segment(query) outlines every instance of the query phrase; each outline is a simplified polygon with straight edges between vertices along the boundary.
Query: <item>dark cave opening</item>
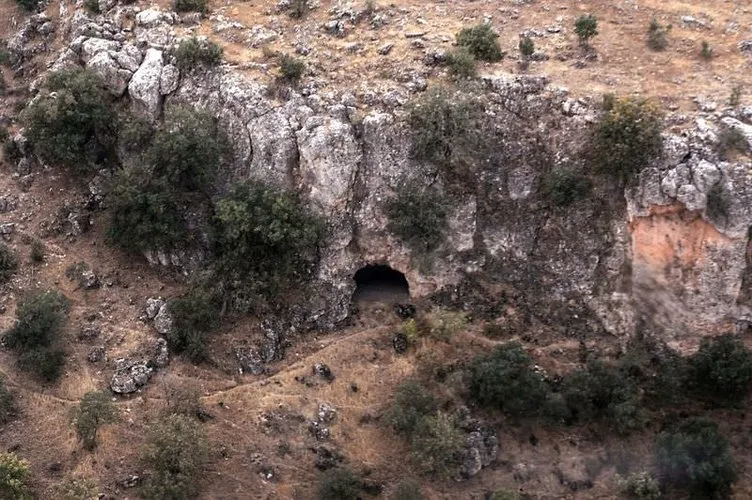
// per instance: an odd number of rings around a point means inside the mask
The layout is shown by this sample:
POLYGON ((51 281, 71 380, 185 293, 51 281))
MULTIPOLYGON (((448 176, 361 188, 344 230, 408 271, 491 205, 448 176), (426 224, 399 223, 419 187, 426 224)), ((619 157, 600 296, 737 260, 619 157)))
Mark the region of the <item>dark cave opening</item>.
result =
POLYGON ((353 298, 354 301, 383 302, 387 301, 396 302, 400 302, 409 300, 409 284, 404 274, 395 270, 387 265, 377 264, 364 266, 355 273, 354 279, 356 283, 356 288, 353 298))

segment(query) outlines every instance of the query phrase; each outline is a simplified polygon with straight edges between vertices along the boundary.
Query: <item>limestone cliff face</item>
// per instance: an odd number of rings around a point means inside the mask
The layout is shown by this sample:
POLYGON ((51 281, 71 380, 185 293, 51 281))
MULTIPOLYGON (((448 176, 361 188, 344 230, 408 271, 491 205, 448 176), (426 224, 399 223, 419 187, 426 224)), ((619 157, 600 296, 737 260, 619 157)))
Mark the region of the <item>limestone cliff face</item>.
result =
MULTIPOLYGON (((224 192, 232 183, 254 178, 299 191, 315 209, 328 217, 330 228, 310 301, 303 308, 309 321, 328 328, 346 319, 354 287, 353 274, 363 265, 382 262, 406 274, 414 297, 433 296, 436 301, 474 308, 477 314, 506 318, 524 327, 540 323, 572 336, 599 334, 630 335, 637 329, 651 328, 677 340, 749 318, 748 232, 752 222, 752 181, 749 156, 735 162, 721 161, 714 151, 719 123, 738 128, 752 140, 752 129, 735 110, 676 119, 665 139, 666 154, 658 164, 647 166, 636 184, 624 192, 597 181, 590 199, 562 209, 550 206, 540 194, 541 177, 556 166, 579 166, 578 151, 589 124, 595 118, 598 99, 573 99, 565 89, 550 85, 544 77, 503 75, 484 77, 482 93, 503 145, 479 167, 477 186, 462 193, 446 190, 451 232, 429 266, 420 265, 406 247, 386 230, 385 203, 406 178, 444 189, 433 165, 416 162, 410 156, 410 137, 399 100, 390 95, 359 97, 346 89, 302 95, 293 92, 286 101, 271 98, 267 88, 228 67, 182 75, 170 62, 166 50, 177 40, 173 27, 181 21, 176 15, 152 10, 137 12, 132 7, 116 7, 94 22, 78 11, 64 22, 69 40, 52 69, 81 64, 101 74, 112 93, 127 100, 135 111, 157 120, 165 110, 180 103, 206 108, 219 117, 234 145, 234 161, 218 182, 217 192, 224 192), (708 209, 708 195, 728 199, 725 210, 708 209)), ((13 42, 21 65, 33 37, 13 42)), ((180 257, 155 254, 151 259, 166 264, 184 263, 180 257)), ((44 23, 37 18, 27 32, 44 23)))

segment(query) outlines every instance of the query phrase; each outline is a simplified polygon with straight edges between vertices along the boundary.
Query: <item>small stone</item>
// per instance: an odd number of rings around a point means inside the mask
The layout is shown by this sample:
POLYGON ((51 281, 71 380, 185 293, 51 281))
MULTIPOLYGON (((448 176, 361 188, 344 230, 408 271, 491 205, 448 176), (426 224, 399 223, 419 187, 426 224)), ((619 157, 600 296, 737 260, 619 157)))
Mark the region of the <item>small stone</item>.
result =
POLYGON ((169 353, 167 341, 163 338, 159 338, 156 342, 154 359, 153 360, 156 367, 162 368, 166 367, 169 363, 169 353))
POLYGON ((308 427, 309 433, 318 441, 322 441, 330 439, 330 432, 329 428, 323 425, 317 421, 310 421, 308 427))
POLYGON ((166 302, 160 298, 148 298, 146 302, 146 306, 145 311, 148 319, 153 320, 157 315, 162 307, 166 302))
POLYGON ((102 346, 98 346, 90 349, 87 355, 87 361, 91 363, 96 363, 101 361, 105 359, 105 348, 102 346))
POLYGON ((173 319, 169 311, 167 304, 163 304, 160 308, 157 314, 154 319, 154 327, 161 335, 166 335, 172 332, 173 326, 173 319))
POLYGON ((409 345, 407 336, 403 333, 399 332, 394 334, 392 341, 395 352, 399 354, 404 354, 407 350, 409 345))
POLYGON ((425 32, 421 32, 423 31, 419 32, 409 32, 405 33, 405 38, 411 39, 414 38, 420 38, 424 36, 425 34, 425 32))
POLYGON ((335 378, 335 377, 330 368, 326 364, 320 363, 314 364, 313 371, 314 375, 317 375, 327 381, 331 383, 335 378))
POLYGON ((393 307, 394 312, 400 319, 405 320, 415 317, 416 313, 416 307, 411 304, 406 304, 396 303, 393 307))
POLYGON ((79 333, 78 338, 80 340, 92 340, 98 337, 101 333, 101 329, 99 325, 93 324, 84 325, 79 333))
POLYGON ((333 422, 336 418, 337 414, 336 409, 331 405, 327 403, 320 403, 318 409, 318 416, 319 422, 324 423, 329 423, 333 422))
POLYGON ((389 54, 395 45, 392 43, 387 43, 379 48, 378 50, 378 54, 385 56, 389 54))

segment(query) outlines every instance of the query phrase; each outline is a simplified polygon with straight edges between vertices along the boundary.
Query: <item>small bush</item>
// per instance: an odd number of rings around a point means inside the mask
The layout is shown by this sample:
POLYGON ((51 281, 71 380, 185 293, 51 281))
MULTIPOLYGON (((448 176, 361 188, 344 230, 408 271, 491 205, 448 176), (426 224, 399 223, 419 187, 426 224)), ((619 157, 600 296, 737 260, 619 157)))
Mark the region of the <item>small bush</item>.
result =
POLYGON ((96 438, 99 428, 103 425, 109 424, 117 421, 119 415, 117 409, 110 399, 110 397, 106 392, 87 392, 74 410, 72 418, 73 424, 77 434, 83 445, 88 450, 93 450, 96 446, 96 438))
POLYGON ((387 229, 407 244, 413 252, 420 255, 428 253, 434 250, 443 243, 448 226, 446 204, 442 196, 437 192, 431 189, 421 189, 412 183, 406 183, 398 188, 395 197, 386 204, 386 214, 388 218, 387 229))
POLYGON ((464 433, 457 427, 454 419, 446 413, 438 412, 435 416, 424 417, 419 423, 411 441, 411 449, 413 457, 419 466, 427 472, 443 475, 450 475, 455 471, 461 460, 466 441, 464 433))
POLYGON ((578 37, 580 45, 588 47, 590 39, 599 34, 597 29, 598 23, 596 17, 591 14, 580 16, 575 22, 575 32, 578 37))
POLYGON ((151 143, 154 133, 154 128, 148 120, 138 115, 132 114, 126 114, 121 116, 118 132, 118 142, 121 148, 130 153, 139 153, 145 151, 151 143))
POLYGON ((706 198, 706 214, 711 221, 722 221, 728 218, 731 204, 731 200, 729 195, 725 189, 723 183, 719 182, 712 187, 707 193, 706 198))
POLYGON ((96 481, 91 479, 83 478, 70 478, 55 488, 56 499, 65 500, 93 500, 98 498, 99 493, 99 489, 96 481))
POLYGON ((29 465, 27 461, 19 459, 14 453, 0 453, 0 498, 4 498, 16 500, 30 500, 33 498, 27 487, 27 482, 30 476, 29 465))
POLYGON ((671 28, 671 26, 665 26, 661 24, 655 19, 653 19, 650 24, 648 29, 647 44, 649 48, 655 51, 663 51, 668 45, 667 35, 671 28))
POLYGON ((148 250, 181 248, 188 243, 188 230, 180 214, 177 197, 172 186, 165 180, 152 177, 149 170, 139 167, 122 169, 116 173, 107 199, 110 210, 110 218, 107 230, 107 238, 110 243, 131 252, 143 252, 148 250))
POLYGON ((413 379, 407 379, 398 385, 393 395, 393 403, 384 415, 384 421, 398 433, 409 437, 413 435, 420 421, 425 417, 434 413, 437 408, 437 403, 434 397, 417 381, 413 379))
POLYGON ((620 489, 630 498, 637 500, 659 500, 661 496, 660 486, 657 480, 648 472, 635 473, 626 478, 618 481, 620 489))
POLYGON ((0 376, 0 428, 4 425, 12 420, 16 417, 18 409, 17 408, 14 395, 8 389, 3 378, 0 376))
POLYGON ((99 164, 111 158, 115 139, 115 113, 112 96, 105 88, 102 79, 90 70, 76 69, 56 72, 49 75, 38 97, 34 99, 24 112, 23 117, 26 127, 26 135, 37 154, 47 163, 60 165, 81 172, 92 171, 99 164))
POLYGON ((747 153, 750 148, 749 142, 742 132, 735 128, 727 127, 723 127, 718 134, 717 153, 724 159, 728 159, 732 152, 747 153))
POLYGON ((710 60, 714 57, 714 53, 712 48, 711 48, 709 43, 705 40, 704 39, 701 43, 701 47, 700 54, 701 57, 706 60, 710 60))
POLYGON ((154 135, 153 142, 146 154, 147 160, 153 168, 153 175, 168 182, 173 188, 183 192, 202 192, 211 182, 220 165, 229 152, 230 147, 226 138, 211 115, 205 111, 184 107, 176 107, 167 112, 163 123, 154 135))
POLYGON ((41 2, 41 0, 17 0, 17 3, 23 8, 27 11, 31 12, 36 11, 38 7, 41 2))
POLYGON ((408 479, 400 482, 396 487, 394 491, 390 496, 390 500, 423 500, 424 496, 421 492, 420 486, 418 482, 413 480, 408 479))
POLYGON ((38 240, 34 240, 31 244, 30 255, 30 260, 35 263, 42 263, 44 260, 46 250, 45 246, 42 242, 38 240))
POLYGON ((731 485, 736 478, 736 471, 727 441, 719 432, 716 423, 701 419, 691 419, 681 422, 674 430, 661 433, 656 444, 656 463, 661 485, 688 490, 693 498, 711 499, 716 498, 727 498, 731 485))
POLYGON ((188 71, 202 66, 209 67, 213 67, 218 65, 222 62, 223 49, 214 42, 203 37, 192 37, 183 39, 175 50, 174 55, 177 67, 184 71, 188 71))
POLYGON ((286 54, 282 54, 279 58, 280 74, 279 79, 284 82, 293 85, 298 84, 305 70, 305 63, 300 59, 290 56, 286 54))
POLYGON ((464 47, 478 60, 493 62, 500 61, 504 56, 498 42, 498 36, 491 25, 487 23, 482 23, 471 28, 463 28, 456 36, 458 46, 464 47))
POLYGON ((591 183, 588 178, 568 168, 558 168, 549 172, 543 179, 543 190, 544 194, 554 205, 561 206, 567 206, 587 197, 591 188, 591 183))
POLYGON ((193 289, 183 296, 170 301, 168 307, 174 321, 172 331, 166 336, 172 350, 177 353, 185 353, 193 362, 201 362, 207 358, 206 345, 206 337, 216 326, 219 309, 207 293, 199 289, 193 289))
POLYGON ((482 405, 495 407, 514 417, 534 414, 538 412, 546 398, 548 388, 542 377, 535 371, 533 361, 519 343, 508 343, 498 347, 490 354, 477 357, 470 366, 471 377, 470 390, 472 396, 482 405))
POLYGON ((208 4, 207 0, 173 0, 173 9, 177 12, 199 12, 203 14, 208 13, 208 4))
POLYGON ((292 0, 289 7, 288 16, 292 19, 303 19, 310 9, 307 0, 292 0))
POLYGON ((588 363, 585 369, 579 370, 567 375, 562 383, 561 393, 571 416, 571 421, 587 422, 600 419, 605 420, 618 432, 623 434, 641 427, 645 420, 638 396, 637 388, 625 377, 614 368, 596 360, 588 363))
POLYGON ((84 6, 87 11, 92 14, 99 14, 101 13, 98 0, 84 0, 84 6))
POLYGON ((349 468, 332 468, 320 474, 316 494, 316 498, 320 500, 357 500, 361 498, 362 488, 362 482, 349 468))
POLYGON ((199 424, 194 420, 182 415, 170 415, 152 426, 148 440, 148 445, 143 457, 147 465, 151 468, 152 474, 143 489, 144 498, 148 500, 177 500, 198 497, 197 483, 208 452, 207 440, 199 424))
POLYGON ((453 336, 466 328, 468 323, 467 316, 465 313, 445 310, 437 308, 432 311, 428 319, 430 327, 429 334, 438 339, 446 342, 450 341, 453 336))
POLYGON ((593 130, 590 142, 590 151, 594 165, 600 172, 607 173, 624 182, 639 172, 655 158, 661 154, 663 145, 661 136, 663 119, 662 114, 656 105, 644 99, 622 98, 612 100, 610 108, 606 110, 593 130))
POLYGON ((202 410, 201 405, 199 400, 200 396, 198 388, 194 384, 176 379, 169 379, 165 381, 164 390, 167 414, 178 414, 193 418, 197 417, 202 410))
POLYGON ((49 347, 37 347, 21 353, 18 358, 18 365, 21 370, 32 373, 45 382, 51 383, 55 381, 61 376, 66 357, 65 353, 61 350, 49 347))
POLYGON ((493 140, 487 132, 488 127, 485 121, 483 105, 473 96, 457 92, 441 87, 433 87, 410 103, 408 107, 409 115, 408 119, 412 134, 412 154, 417 160, 433 162, 442 169, 442 173, 450 182, 457 179, 469 182, 473 181, 476 164, 488 157, 485 153, 493 140))
POLYGON ((535 46, 534 42, 531 38, 527 36, 520 37, 519 45, 519 49, 521 54, 524 59, 528 59, 535 51, 535 46))
POLYGON ((733 107, 738 106, 741 102, 741 98, 743 94, 743 86, 740 84, 733 86, 729 99, 729 105, 733 107))
POLYGON ((737 404, 748 394, 750 383, 752 379, 752 355, 741 340, 729 334, 712 339, 704 338, 697 353, 690 358, 690 384, 701 395, 721 404, 737 404))
POLYGON ((0 284, 9 281, 12 276, 18 268, 18 259, 14 251, 4 243, 0 242, 0 284))
POLYGON ((230 282, 240 283, 238 291, 242 294, 244 289, 268 297, 277 297, 293 283, 306 278, 310 273, 318 257, 318 248, 325 231, 324 221, 309 210, 296 194, 259 183, 237 184, 230 193, 215 204, 219 258, 218 264, 219 274, 230 282))
POLYGON ((466 47, 460 47, 456 50, 452 51, 447 54, 447 61, 449 68, 451 74, 459 78, 474 78, 476 75, 476 61, 474 57, 466 47))
POLYGON ((16 324, 7 333, 5 341, 7 346, 22 351, 28 351, 36 348, 49 346, 57 339, 59 332, 66 320, 66 315, 70 306, 67 298, 58 291, 38 291, 29 294, 19 301, 16 311, 16 324))

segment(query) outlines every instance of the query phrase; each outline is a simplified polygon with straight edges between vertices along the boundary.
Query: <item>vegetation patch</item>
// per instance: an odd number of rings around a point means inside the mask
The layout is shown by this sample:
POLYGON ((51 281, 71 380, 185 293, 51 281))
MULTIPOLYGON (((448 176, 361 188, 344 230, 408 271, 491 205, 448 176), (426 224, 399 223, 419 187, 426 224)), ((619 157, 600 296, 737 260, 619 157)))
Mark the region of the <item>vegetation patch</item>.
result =
POLYGON ((591 39, 597 35, 598 35, 598 25, 597 18, 591 14, 587 14, 579 17, 575 22, 575 28, 574 30, 578 38, 578 40, 581 46, 588 47, 591 39))
POLYGON ((362 482, 359 477, 348 468, 332 468, 320 474, 315 497, 319 500, 357 500, 361 498, 362 494, 362 482))
POLYGON ((591 189, 592 185, 591 181, 585 176, 569 168, 558 168, 551 171, 544 177, 542 185, 544 196, 557 206, 568 206, 587 197, 591 189))
POLYGON ((222 62, 223 49, 218 45, 212 41, 204 37, 190 37, 182 40, 174 52, 175 63, 177 67, 184 71, 189 71, 201 67, 213 67, 218 65, 222 62))
POLYGON ((744 154, 749 152, 750 148, 749 142, 743 133, 736 128, 728 127, 722 127, 718 134, 718 138, 717 151, 721 158, 728 160, 733 152, 744 154))
POLYGON ((199 12, 203 14, 208 13, 208 4, 207 0, 173 0, 173 9, 177 12, 199 12))
POLYGON ((193 362, 200 362, 206 360, 207 356, 206 346, 208 334, 217 327, 218 308, 213 299, 207 291, 194 288, 181 297, 171 300, 168 306, 174 322, 172 331, 166 336, 172 350, 177 353, 185 353, 193 362))
POLYGON ((475 59, 490 62, 496 62, 501 60, 505 56, 500 47, 498 41, 498 35, 490 24, 486 23, 482 23, 473 27, 462 29, 456 36, 458 46, 466 48, 475 59))
POLYGON ((388 218, 388 230, 394 234, 408 245, 412 251, 419 255, 426 254, 434 250, 444 242, 448 226, 446 202, 438 192, 430 188, 422 189, 415 184, 409 182, 397 188, 395 197, 386 204, 386 214, 388 218))
POLYGON ((279 63, 280 71, 279 80, 290 85, 297 85, 300 81, 305 70, 305 64, 301 59, 290 56, 286 54, 279 55, 279 63))
POLYGON ((13 453, 0 453, 0 498, 4 498, 18 500, 31 500, 33 497, 30 492, 27 485, 30 475, 29 464, 27 461, 20 459, 13 453))
POLYGON ((75 69, 56 72, 49 75, 38 97, 34 99, 24 112, 23 119, 26 126, 26 135, 35 151, 46 163, 63 166, 80 173, 93 171, 100 165, 111 159, 116 135, 115 125, 116 118, 112 97, 105 87, 100 77, 91 71, 84 69, 75 69))
POLYGON ((752 380, 752 353, 746 348, 741 340, 729 334, 712 339, 704 338, 697 353, 690 358, 690 385, 703 397, 722 405, 735 405, 741 402, 749 392, 749 387, 752 380))
POLYGON ((0 428, 12 420, 17 416, 18 409, 15 402, 15 398, 12 392, 7 387, 4 378, 0 377, 0 428))
POLYGON ((459 48, 447 54, 447 62, 451 74, 458 78, 474 78, 476 75, 476 59, 467 47, 459 47, 459 48))
POLYGON ((671 29, 671 25, 664 26, 655 19, 653 19, 648 27, 647 44, 649 48, 655 51, 664 51, 668 46, 668 40, 667 36, 671 29))
POLYGON ((409 437, 413 435, 422 419, 435 413, 438 407, 437 402, 431 393, 427 391, 425 387, 415 379, 407 379, 398 385, 393 394, 393 403, 384 415, 384 421, 397 433, 409 437))
POLYGON ((16 271, 18 267, 18 259, 16 253, 4 243, 0 242, 0 284, 8 282, 12 276, 16 271))
POLYGON ((145 463, 150 467, 152 474, 142 490, 143 497, 148 500, 196 498, 199 492, 198 482, 202 468, 208 456, 208 443, 203 430, 195 420, 185 416, 173 414, 154 424, 150 430, 147 448, 143 456, 145 463))
POLYGON ((656 463, 660 481, 663 486, 689 491, 692 498, 727 498, 732 484, 737 476, 735 466, 731 456, 726 438, 720 434, 716 423, 703 419, 690 419, 682 422, 672 430, 661 433, 656 444, 656 463))
POLYGON ((424 417, 420 422, 411 440, 411 448, 413 457, 416 462, 424 471, 441 475, 451 475, 459 466, 466 443, 466 434, 457 427, 454 417, 444 412, 438 412, 434 415, 424 417))
POLYGON ((96 392, 88 392, 81 400, 78 406, 74 410, 72 419, 75 430, 85 449, 92 450, 96 447, 96 439, 99 428, 103 425, 109 424, 117 421, 119 416, 118 411, 107 393, 100 391, 96 392))
POLYGON ((662 138, 663 116, 656 104, 643 99, 625 98, 604 100, 606 109, 593 130, 590 142, 590 151, 595 168, 600 172, 608 174, 624 182, 637 174, 662 152, 662 138))

